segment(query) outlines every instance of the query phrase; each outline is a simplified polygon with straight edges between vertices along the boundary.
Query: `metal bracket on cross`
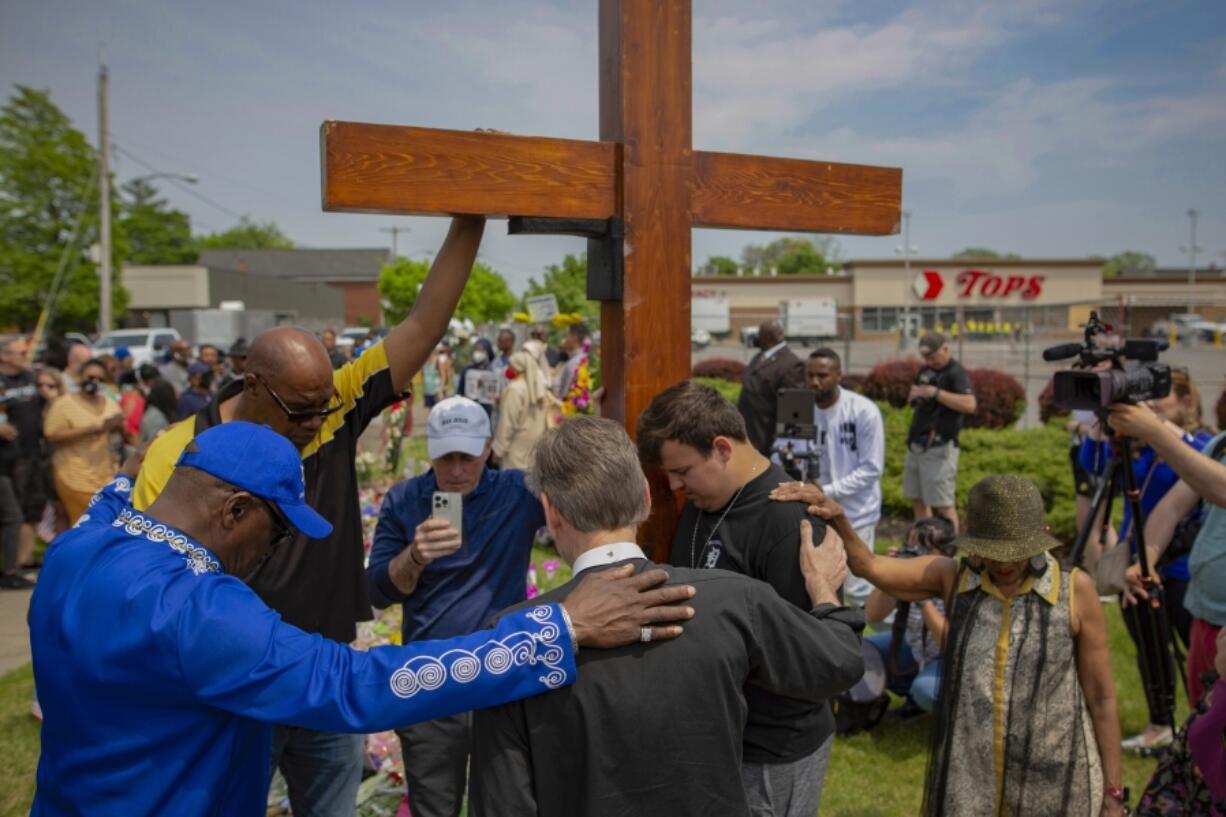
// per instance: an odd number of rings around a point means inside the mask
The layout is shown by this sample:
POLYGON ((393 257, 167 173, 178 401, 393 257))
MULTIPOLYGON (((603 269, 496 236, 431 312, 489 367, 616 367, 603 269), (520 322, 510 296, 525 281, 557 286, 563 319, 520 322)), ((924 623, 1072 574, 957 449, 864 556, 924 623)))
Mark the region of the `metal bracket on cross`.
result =
POLYGON ((624 288, 624 259, 623 252, 624 224, 621 218, 593 219, 511 216, 508 221, 508 235, 571 235, 587 238, 587 296, 589 300, 604 301, 618 301, 622 299, 624 288))

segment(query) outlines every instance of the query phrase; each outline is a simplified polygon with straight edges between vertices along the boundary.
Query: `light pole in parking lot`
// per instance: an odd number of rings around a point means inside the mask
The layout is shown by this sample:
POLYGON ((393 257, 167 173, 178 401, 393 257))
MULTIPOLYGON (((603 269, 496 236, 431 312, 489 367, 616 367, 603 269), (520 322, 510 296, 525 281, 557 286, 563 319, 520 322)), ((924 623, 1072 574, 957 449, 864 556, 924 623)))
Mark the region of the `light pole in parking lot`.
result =
POLYGON ((1189 260, 1188 287, 1189 285, 1187 312, 1193 312, 1195 304, 1196 264, 1196 255, 1202 248, 1196 244, 1196 237, 1197 221, 1199 213, 1197 209, 1191 208, 1187 212, 1190 222, 1190 240, 1188 244, 1180 247, 1181 251, 1188 254, 1189 260))
POLYGON ((904 279, 903 310, 901 328, 899 335, 899 350, 906 350, 909 346, 909 337, 911 329, 911 312, 910 308, 912 284, 912 279, 910 262, 912 253, 918 250, 910 243, 910 231, 911 211, 905 209, 902 213, 903 223, 903 243, 900 247, 896 247, 896 253, 902 253, 904 264, 904 279))

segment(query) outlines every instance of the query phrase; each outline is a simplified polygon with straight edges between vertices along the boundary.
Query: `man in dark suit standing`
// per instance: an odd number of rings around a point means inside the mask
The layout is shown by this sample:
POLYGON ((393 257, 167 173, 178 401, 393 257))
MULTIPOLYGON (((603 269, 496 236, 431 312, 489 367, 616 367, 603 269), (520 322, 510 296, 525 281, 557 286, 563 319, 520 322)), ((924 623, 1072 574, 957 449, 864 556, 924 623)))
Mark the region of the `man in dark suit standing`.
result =
MULTIPOLYGON (((813 546, 811 528, 802 521, 802 544, 795 569, 803 575, 811 609, 803 610, 780 597, 769 585, 729 571, 666 566, 671 580, 695 585, 694 614, 680 640, 652 644, 651 629, 645 627, 639 644, 600 653, 579 653, 580 679, 573 687, 521 704, 476 712, 470 813, 477 817, 488 815, 635 815, 639 817, 690 815, 754 815, 741 779, 743 728, 754 704, 747 687, 818 703, 855 684, 863 667, 859 640, 863 614, 839 605, 835 594, 846 572, 841 542, 829 533, 819 548, 813 546)), ((572 564, 576 580, 533 600, 533 605, 567 597, 581 574, 633 564, 637 571, 652 566, 635 541, 636 529, 650 510, 650 494, 633 444, 619 423, 582 416, 548 432, 537 445, 528 484, 540 494, 548 526, 564 559, 572 564)), ((821 786, 818 775, 794 782, 801 788, 821 786)))
POLYGON ((770 456, 775 437, 777 393, 780 388, 805 388, 805 364, 787 347, 783 329, 777 320, 767 320, 759 326, 756 343, 760 350, 751 360, 744 375, 737 407, 745 421, 750 443, 763 455, 770 456))

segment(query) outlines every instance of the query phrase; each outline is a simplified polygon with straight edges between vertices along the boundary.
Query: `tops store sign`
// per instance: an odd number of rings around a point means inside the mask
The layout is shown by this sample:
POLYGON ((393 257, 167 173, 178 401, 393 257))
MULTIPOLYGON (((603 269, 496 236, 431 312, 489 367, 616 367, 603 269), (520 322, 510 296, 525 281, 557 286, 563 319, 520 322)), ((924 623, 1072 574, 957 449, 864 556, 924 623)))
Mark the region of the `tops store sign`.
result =
MULTIPOLYGON (((977 269, 968 269, 957 273, 953 278, 957 298, 964 299, 978 297, 992 299, 1004 299, 1015 295, 1026 301, 1036 300, 1041 296, 1046 276, 1039 274, 1024 275, 1018 274, 1003 275, 989 271, 977 269)), ((913 281, 912 288, 918 298, 925 301, 936 300, 945 288, 945 277, 940 271, 928 269, 921 272, 913 281)))

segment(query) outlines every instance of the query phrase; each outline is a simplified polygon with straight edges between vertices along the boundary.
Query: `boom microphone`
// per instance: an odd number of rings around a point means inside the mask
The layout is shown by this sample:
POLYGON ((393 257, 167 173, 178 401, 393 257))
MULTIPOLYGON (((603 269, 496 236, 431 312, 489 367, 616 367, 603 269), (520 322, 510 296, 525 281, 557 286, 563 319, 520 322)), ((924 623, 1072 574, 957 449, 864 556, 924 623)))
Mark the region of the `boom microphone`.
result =
POLYGON ((1042 358, 1046 361, 1051 362, 1065 360, 1077 356, 1082 350, 1083 346, 1079 343, 1067 343, 1058 345, 1045 349, 1042 353, 1042 358))

